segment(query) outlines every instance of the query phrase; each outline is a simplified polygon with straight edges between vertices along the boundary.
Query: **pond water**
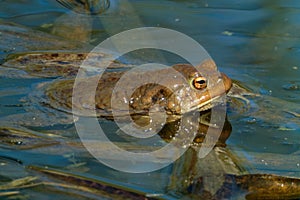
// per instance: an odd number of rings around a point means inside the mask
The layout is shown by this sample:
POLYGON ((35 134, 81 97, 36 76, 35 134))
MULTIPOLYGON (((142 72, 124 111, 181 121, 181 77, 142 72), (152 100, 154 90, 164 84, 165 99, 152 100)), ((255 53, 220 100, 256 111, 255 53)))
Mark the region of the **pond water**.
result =
MULTIPOLYGON (((300 63, 300 2, 293 0, 249 0, 245 1, 229 0, 145 0, 111 1, 111 7, 103 14, 90 16, 82 15, 83 19, 92 21, 92 25, 87 27, 88 36, 82 42, 80 37, 72 37, 70 32, 61 32, 71 36, 50 39, 46 42, 30 43, 35 40, 36 34, 22 30, 14 39, 3 41, 2 39, 8 30, 2 25, 9 22, 15 23, 22 28, 47 34, 52 34, 53 24, 57 24, 70 11, 56 1, 44 0, 1 0, 0 5, 0 64, 4 63, 7 56, 16 53, 50 50, 62 50, 73 51, 80 49, 89 50, 108 37, 131 28, 144 27, 162 27, 179 31, 189 36, 201 44, 215 61, 219 69, 248 89, 253 93, 260 94, 260 97, 249 96, 250 111, 243 111, 243 105, 232 103, 228 109, 228 120, 232 127, 231 135, 226 142, 226 149, 240 159, 240 165, 249 173, 265 173, 300 178, 300 63), (27 39, 27 43, 21 41, 27 39)), ((0 145, 0 157, 6 160, 0 163, 12 162, 13 172, 6 168, 0 169, 0 183, 30 174, 22 166, 44 166, 121 186, 136 191, 165 199, 196 198, 184 184, 191 178, 185 165, 194 156, 194 152, 190 151, 171 165, 154 172, 135 174, 116 171, 100 163, 81 146, 74 125, 50 125, 36 126, 29 119, 38 110, 42 110, 41 121, 47 121, 47 115, 57 116, 51 110, 32 106, 28 96, 33 93, 38 84, 53 80, 48 78, 25 78, 14 73, 20 73, 0 68, 0 108, 1 126, 9 126, 13 120, 22 122, 27 120, 26 129, 59 142, 56 146, 22 149, 5 145, 0 145), (23 115, 23 118, 14 117, 23 115)), ((31 197, 57 197, 54 189, 45 192, 39 189, 25 190, 15 199, 31 199, 31 197)), ((113 133, 119 130, 111 121, 102 120, 103 126, 113 133)), ((156 59, 156 53, 144 51, 144 57, 151 61, 156 59)), ((76 19, 69 18, 68 23, 74 26, 83 26, 76 19)), ((64 193, 65 198, 75 198, 64 193)))

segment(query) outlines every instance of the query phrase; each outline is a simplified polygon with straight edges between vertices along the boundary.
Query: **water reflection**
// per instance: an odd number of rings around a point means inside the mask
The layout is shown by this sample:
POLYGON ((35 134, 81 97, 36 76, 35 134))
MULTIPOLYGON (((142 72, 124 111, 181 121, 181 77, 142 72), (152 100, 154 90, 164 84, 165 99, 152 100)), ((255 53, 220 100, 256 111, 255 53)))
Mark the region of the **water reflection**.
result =
MULTIPOLYGON (((210 153, 204 158, 200 158, 199 154, 202 144, 203 139, 206 135, 210 116, 209 112, 203 114, 198 129, 188 129, 189 135, 196 135, 192 144, 189 145, 184 155, 177 161, 171 165, 167 174, 157 171, 150 174, 141 174, 136 176, 139 180, 143 180, 139 187, 130 188, 130 184, 126 184, 121 187, 114 181, 110 183, 111 179, 100 179, 90 167, 91 159, 90 155, 83 153, 86 151, 78 139, 62 138, 49 134, 44 136, 36 132, 29 131, 6 127, 1 129, 1 145, 5 145, 5 148, 23 150, 31 149, 26 153, 30 156, 37 154, 41 155, 46 153, 48 160, 48 165, 53 167, 42 168, 29 163, 30 167, 24 171, 24 169, 18 171, 25 174, 16 180, 7 180, 3 181, 10 189, 19 190, 26 186, 27 190, 23 190, 28 196, 36 195, 40 197, 46 194, 56 196, 50 192, 48 193, 32 193, 32 189, 37 188, 52 187, 59 186, 61 191, 68 197, 75 193, 78 193, 84 196, 94 195, 104 197, 113 197, 114 193, 107 194, 108 191, 118 192, 120 199, 137 197, 142 198, 168 198, 172 196, 179 198, 203 198, 207 199, 242 198, 248 198, 252 199, 263 198, 300 198, 300 180, 295 178, 283 177, 267 174, 248 174, 244 167, 244 162, 226 147, 226 141, 230 135, 232 128, 227 119, 218 142, 210 153), (64 164, 59 170, 55 169, 59 166, 56 162, 57 158, 61 156, 69 160, 69 165, 64 164), (90 173, 88 177, 79 176, 75 173, 90 173), (166 189, 160 192, 154 189, 157 187, 166 189), (78 157, 67 156, 71 154, 78 154, 78 157), (11 185, 16 182, 22 183, 22 185, 11 185), (58 157, 51 161, 50 157, 58 157), (16 149, 16 145, 22 147, 16 149), (158 182, 158 176, 162 181, 158 182), (77 187, 70 187, 73 185, 77 185, 77 187), (12 141, 19 141, 17 144, 12 141), (93 174, 92 178, 87 178, 93 174)), ((180 125, 180 120, 166 124, 159 134, 165 142, 180 136, 176 134, 180 125)), ((141 150, 153 150, 153 146, 142 145, 138 144, 129 144, 120 140, 115 142, 122 148, 132 151, 141 150)), ((131 184, 134 179, 135 175, 119 172, 114 172, 119 176, 116 180, 128 179, 131 184)), ((15 164, 9 167, 20 167, 22 160, 15 164)), ((100 163, 93 163, 92 166, 97 166, 97 174, 99 171, 100 163)), ((19 193, 3 193, 3 195, 22 195, 19 193)), ((43 161, 35 162, 39 165, 45 165, 43 161)), ((0 168, 7 171, 4 164, 0 168)), ((8 188, 0 188, 0 193, 8 188)), ((160 155, 158 161, 165 158, 160 155)), ((102 148, 107 144, 103 143, 102 148)), ((11 177, 6 175, 6 179, 11 177)), ((188 121, 192 119, 186 118, 188 121)))
MULTIPOLYGON (((75 184, 85 186, 88 191, 94 194, 92 188, 96 187, 92 180, 87 180, 83 177, 79 178, 71 174, 67 174, 67 172, 93 173, 88 165, 93 159, 87 154, 85 149, 77 138, 72 139, 69 137, 59 137, 55 134, 41 134, 41 132, 48 131, 49 127, 44 130, 40 127, 38 132, 36 132, 24 129, 8 127, 1 127, 0 138, 1 146, 6 149, 11 149, 23 151, 30 157, 31 157, 29 164, 31 163, 35 163, 39 165, 44 165, 46 164, 55 168, 59 167, 61 172, 57 172, 33 167, 39 171, 52 176, 57 179, 62 179, 71 182, 78 182, 75 184), (47 162, 32 158, 35 154, 40 155, 47 155, 47 162), (56 163, 57 158, 62 157, 69 161, 69 164, 63 162, 59 163, 56 163), (67 156, 70 154, 78 155, 78 158, 67 156)), ((202 123, 186 131, 191 137, 196 135, 193 144, 189 144, 189 149, 180 162, 176 162, 174 166, 171 174, 177 174, 182 168, 176 170, 177 166, 184 166, 185 169, 189 169, 194 168, 194 164, 198 162, 198 155, 194 155, 194 151, 201 148, 201 144, 207 132, 208 125, 205 124, 210 117, 210 113, 206 112, 201 119, 202 123), (185 159, 190 159, 191 155, 193 160, 189 161, 185 159)), ((174 122, 166 124, 162 131, 159 134, 164 141, 166 142, 181 136, 176 134, 179 131, 180 123, 184 123, 179 120, 174 122)), ((122 148, 132 151, 141 151, 153 150, 153 146, 144 144, 128 144, 128 142, 121 142, 117 139, 116 144, 122 148)), ((225 147, 225 140, 229 137, 231 129, 230 123, 227 120, 224 127, 217 146, 221 148, 225 147)), ((39 174, 34 174, 34 179, 27 180, 27 177, 21 177, 20 181, 24 180, 24 184, 31 184, 32 180, 36 183, 27 188, 35 187, 45 183, 39 182, 45 178, 39 174)), ((173 181, 169 182, 167 180, 169 175, 164 174, 163 182, 159 185, 155 185, 162 188, 173 187, 173 181)), ((208 165, 212 165, 219 160, 210 156, 209 159, 203 160, 202 164, 208 165), (206 161, 210 159, 210 163, 206 161)), ((143 185, 152 185, 154 180, 150 179, 143 179, 143 185)), ((119 172, 119 177, 128 178, 132 177, 131 175, 119 172)), ((178 191, 185 190, 186 185, 177 184, 180 188, 177 188, 178 191)), ((189 122, 194 116, 192 115, 185 118, 189 122)), ((12 189, 20 189, 22 186, 15 185, 12 189)), ((98 166, 97 170, 99 173, 99 163, 93 163, 93 166, 98 166)), ((132 193, 126 190, 124 195, 132 195, 132 193)), ((180 171, 182 174, 181 178, 185 179, 185 172, 180 171)), ((157 161, 160 162, 160 160, 164 159, 161 154, 157 161)), ((60 185, 54 181, 54 182, 51 186, 60 185)), ((102 148, 109 144, 102 143, 102 148)), ((163 175, 155 172, 158 177, 163 175)), ((113 157, 109 157, 106 159, 113 159, 113 157)), ((228 168, 225 173, 229 173, 228 168)), ((212 172, 217 174, 217 170, 212 172)), ((152 195, 156 194, 152 190, 152 195)), ((29 195, 33 195, 32 194, 29 190, 29 195)), ((204 170, 206 167, 201 166, 204 170)), ((27 163, 25 159, 23 163, 27 163)), ((64 184, 60 186, 64 188, 64 184)), ((104 186, 103 190, 107 190, 104 186)), ((141 178, 139 175, 139 181, 141 178)), ((23 160, 20 156, 21 161, 23 160)), ((41 195, 45 194, 37 194, 41 195)))
MULTIPOLYGON (((186 136, 190 135, 195 139, 189 140, 194 142, 193 143, 187 145, 195 145, 200 147, 204 140, 207 134, 209 128, 214 129, 213 127, 210 127, 210 121, 211 113, 209 112, 203 112, 205 113, 201 113, 200 120, 200 122, 198 125, 194 125, 189 122, 193 122, 198 121, 197 118, 198 116, 186 114, 182 119, 184 119, 184 122, 180 119, 170 123, 166 124, 163 128, 159 133, 160 137, 166 141, 168 142, 174 138, 178 137, 182 137, 177 133, 184 135, 183 137, 188 137, 186 136)), ((226 145, 226 141, 230 135, 232 129, 231 125, 227 119, 228 118, 226 118, 222 129, 216 145, 218 146, 225 147, 226 145)), ((186 138, 187 142, 190 138, 186 138)))
POLYGON ((104 12, 108 9, 110 5, 110 1, 108 0, 56 0, 60 3, 67 8, 75 11, 76 12, 88 14, 94 14, 92 15, 100 14, 104 12))

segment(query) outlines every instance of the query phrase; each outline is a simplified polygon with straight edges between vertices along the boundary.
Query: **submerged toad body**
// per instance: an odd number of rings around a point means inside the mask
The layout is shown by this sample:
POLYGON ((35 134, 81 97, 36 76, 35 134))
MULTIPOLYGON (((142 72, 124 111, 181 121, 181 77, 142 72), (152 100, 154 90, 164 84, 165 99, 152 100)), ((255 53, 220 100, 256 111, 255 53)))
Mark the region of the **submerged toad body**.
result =
POLYGON ((127 113, 143 115, 151 112, 155 112, 163 108, 166 113, 170 115, 179 115, 197 109, 204 111, 220 103, 220 99, 231 87, 231 79, 224 74, 217 72, 215 63, 211 60, 207 60, 200 65, 196 67, 186 64, 179 64, 172 67, 154 70, 136 70, 129 72, 104 72, 100 78, 97 76, 86 78, 76 80, 76 85, 74 80, 64 80, 56 81, 47 88, 46 93, 51 106, 64 111, 71 111, 72 107, 76 110, 76 114, 87 116, 92 115, 92 111, 96 110, 97 116, 112 117, 112 108, 115 114, 120 115, 127 113), (92 86, 96 84, 96 93, 92 86))

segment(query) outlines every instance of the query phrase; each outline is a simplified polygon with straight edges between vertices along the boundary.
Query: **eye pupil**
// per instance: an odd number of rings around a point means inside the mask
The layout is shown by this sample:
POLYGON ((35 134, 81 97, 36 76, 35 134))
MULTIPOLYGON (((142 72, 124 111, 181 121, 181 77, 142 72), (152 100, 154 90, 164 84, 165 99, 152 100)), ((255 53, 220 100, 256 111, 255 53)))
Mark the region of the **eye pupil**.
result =
POLYGON ((205 84, 205 80, 200 80, 195 82, 199 83, 197 84, 205 84))
POLYGON ((203 77, 198 77, 194 79, 193 82, 193 86, 194 88, 199 90, 202 89, 206 88, 207 84, 207 82, 205 78, 203 77))

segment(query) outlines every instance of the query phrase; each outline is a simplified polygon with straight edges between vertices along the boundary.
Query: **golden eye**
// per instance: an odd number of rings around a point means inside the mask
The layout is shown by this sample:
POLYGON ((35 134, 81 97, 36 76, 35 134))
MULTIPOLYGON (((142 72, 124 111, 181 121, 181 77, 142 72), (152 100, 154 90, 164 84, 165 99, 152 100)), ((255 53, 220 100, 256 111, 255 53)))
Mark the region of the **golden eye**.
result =
POLYGON ((192 84, 195 89, 199 90, 203 89, 207 87, 207 81, 205 77, 197 77, 193 79, 192 84))

